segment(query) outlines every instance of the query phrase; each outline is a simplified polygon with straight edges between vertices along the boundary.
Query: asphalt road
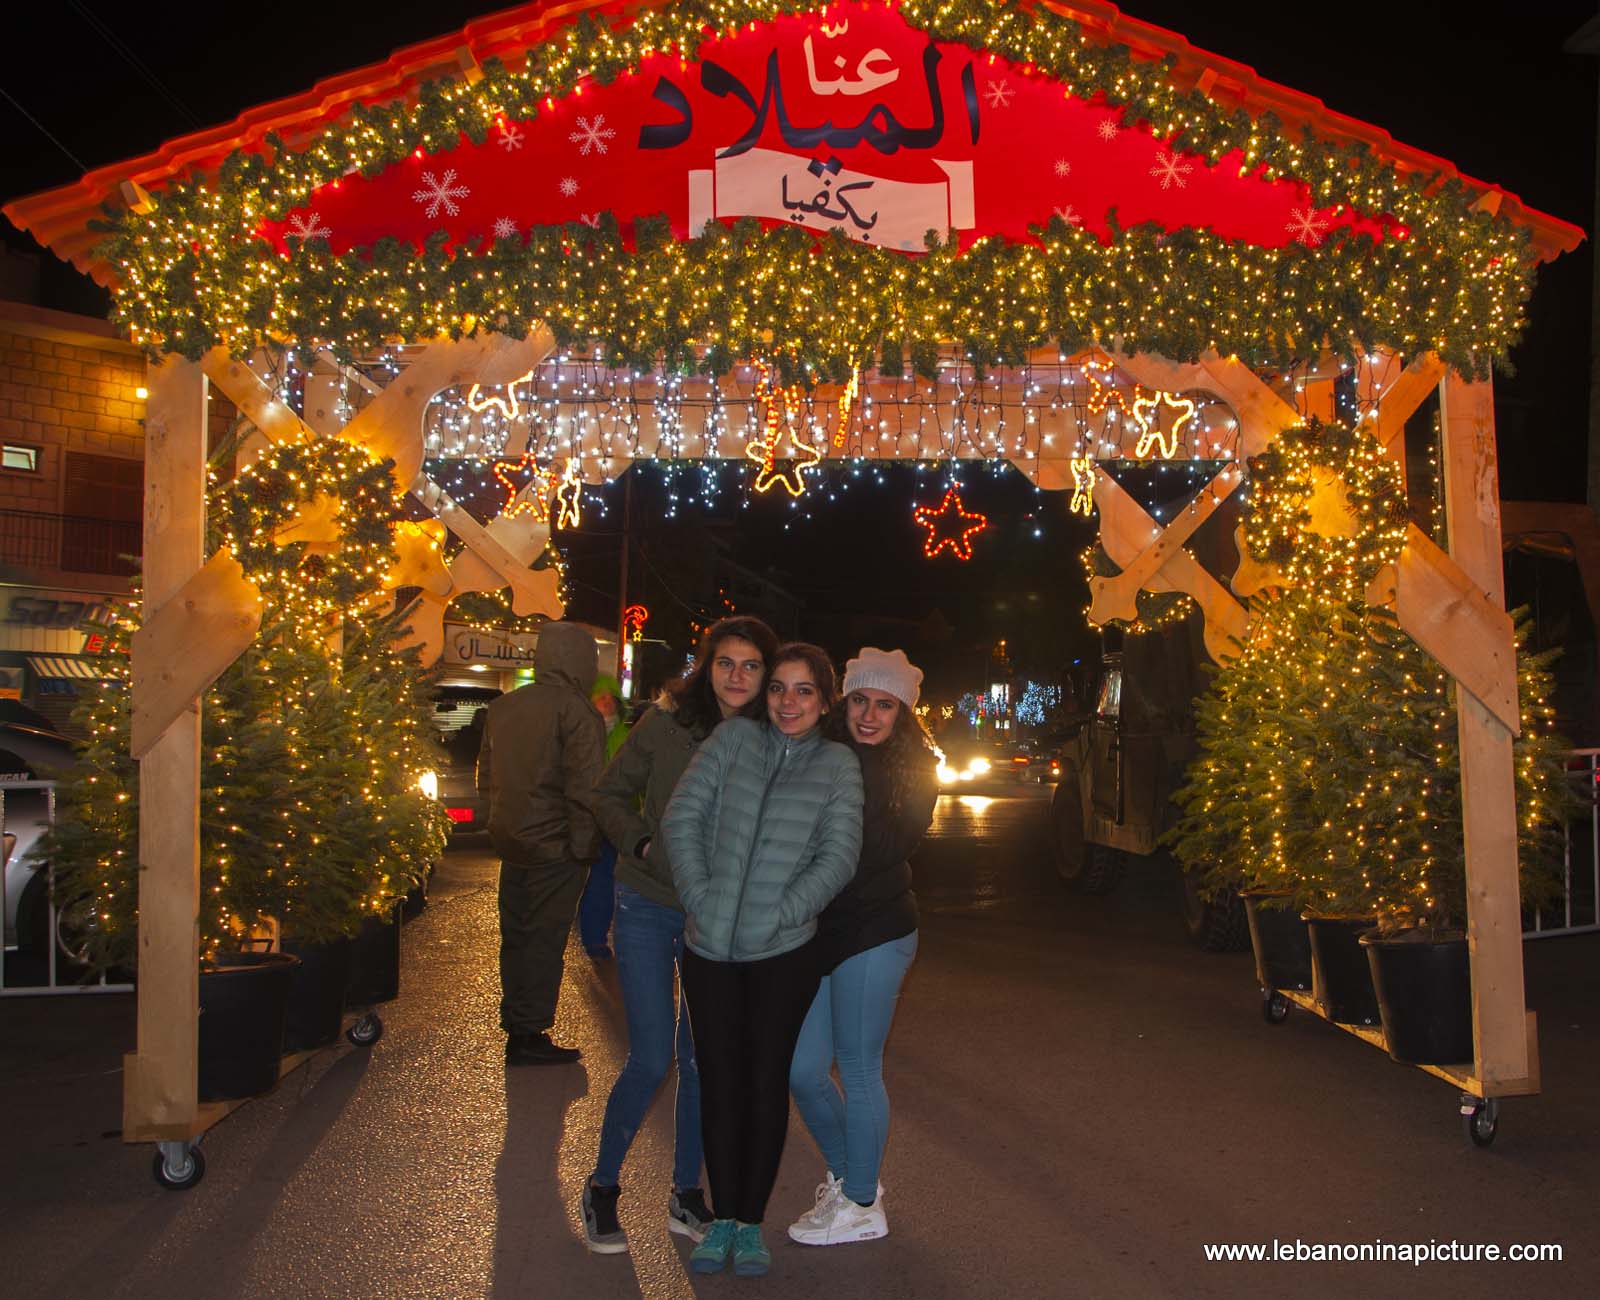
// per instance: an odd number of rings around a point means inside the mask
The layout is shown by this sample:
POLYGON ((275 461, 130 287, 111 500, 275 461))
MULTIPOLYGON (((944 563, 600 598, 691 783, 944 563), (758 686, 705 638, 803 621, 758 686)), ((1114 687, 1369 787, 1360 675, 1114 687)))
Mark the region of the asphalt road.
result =
POLYGON ((664 1230, 672 1108, 656 1105, 625 1167, 622 1217, 633 1253, 593 1258, 582 1247, 574 1204, 592 1161, 604 1100, 625 1050, 615 972, 571 948, 557 1034, 584 1047, 581 1066, 505 1072, 496 1024, 494 862, 481 845, 458 845, 439 871, 428 909, 407 927, 402 997, 383 1009, 388 1032, 373 1050, 329 1049, 206 1135, 207 1177, 189 1193, 161 1192, 148 1174, 152 1148, 119 1142, 120 1053, 132 1045, 129 998, 0 1002, 0 1296, 425 1300, 712 1296, 755 1289, 770 1297, 1478 1297, 1596 1293, 1600 1072, 1600 937, 1528 944, 1529 1000, 1540 1012, 1544 1094, 1505 1103, 1498 1143, 1481 1151, 1463 1139, 1453 1089, 1298 1011, 1279 1027, 1262 1023, 1248 954, 1202 955, 1184 940, 1171 870, 1146 863, 1111 898, 1079 899, 1058 887, 1048 855, 1041 793, 992 800, 945 798, 917 864, 923 937, 889 1047, 893 1134, 883 1174, 891 1233, 884 1242, 809 1250, 782 1241, 782 1224, 808 1206, 821 1163, 797 1118, 770 1211, 775 1268, 765 1281, 688 1275, 685 1244, 664 1230), (1305 1243, 1557 1244, 1563 1263, 1207 1262, 1207 1244, 1305 1243))

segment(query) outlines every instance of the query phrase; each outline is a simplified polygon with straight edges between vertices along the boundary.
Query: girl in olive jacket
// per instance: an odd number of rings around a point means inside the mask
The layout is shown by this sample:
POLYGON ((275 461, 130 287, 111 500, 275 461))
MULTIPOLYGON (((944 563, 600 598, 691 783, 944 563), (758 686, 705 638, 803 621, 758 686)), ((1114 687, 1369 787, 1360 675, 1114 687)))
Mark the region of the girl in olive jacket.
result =
POLYGON ((690 1259, 694 1272, 715 1272, 732 1260, 736 1274, 766 1273, 771 1259, 759 1230, 781 1158, 788 1119, 788 1075, 797 1036, 821 979, 812 942, 818 915, 852 878, 861 847, 862 788, 859 764, 848 747, 823 738, 820 722, 838 703, 834 671, 823 650, 793 643, 779 650, 767 680, 768 721, 732 719, 719 728, 693 758, 662 818, 675 884, 688 917, 682 974, 699 1064, 706 1163, 716 1220, 690 1259))
POLYGON ((601 776, 588 803, 608 841, 617 846, 615 944, 618 974, 628 1032, 628 1055, 607 1100, 594 1171, 585 1185, 580 1208, 587 1247, 595 1253, 624 1253, 629 1248, 617 1215, 621 1168, 632 1141, 676 1056, 677 1070, 675 1147, 672 1185, 666 1199, 668 1229, 699 1242, 712 1219, 699 1187, 702 1152, 699 1081, 687 1009, 675 997, 675 978, 684 954, 684 913, 674 886, 666 844, 657 834, 661 816, 695 750, 727 717, 765 718, 764 678, 779 646, 773 631, 758 618, 736 617, 720 621, 706 632, 693 670, 668 686, 661 701, 644 712, 601 776))

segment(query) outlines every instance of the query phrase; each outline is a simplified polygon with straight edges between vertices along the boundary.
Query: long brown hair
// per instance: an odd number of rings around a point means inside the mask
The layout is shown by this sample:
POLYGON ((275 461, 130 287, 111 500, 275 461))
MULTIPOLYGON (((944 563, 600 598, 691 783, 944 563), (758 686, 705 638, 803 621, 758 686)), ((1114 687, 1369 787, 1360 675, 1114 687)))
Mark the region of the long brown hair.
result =
MULTIPOLYGON (((935 766, 935 745, 925 725, 912 706, 900 699, 895 721, 889 736, 876 747, 881 751, 890 778, 891 812, 898 812, 917 781, 932 779, 935 766)), ((854 743, 848 725, 848 707, 846 702, 825 720, 825 733, 829 738, 848 744, 854 743)))
POLYGON ((695 735, 708 735, 722 719, 721 707, 713 689, 710 670, 721 644, 728 639, 744 639, 760 650, 764 666, 762 686, 737 713, 757 720, 766 716, 765 684, 775 666, 779 649, 778 637, 762 619, 746 616, 736 616, 719 620, 703 634, 694 665, 687 674, 667 684, 664 690, 667 705, 678 723, 695 735))

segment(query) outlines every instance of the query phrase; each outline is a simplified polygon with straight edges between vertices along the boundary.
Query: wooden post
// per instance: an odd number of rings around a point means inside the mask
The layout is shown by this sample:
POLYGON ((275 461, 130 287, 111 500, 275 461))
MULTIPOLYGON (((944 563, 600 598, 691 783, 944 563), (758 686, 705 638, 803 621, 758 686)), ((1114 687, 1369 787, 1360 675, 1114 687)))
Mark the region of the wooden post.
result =
MULTIPOLYGON (((200 712, 198 700, 169 727, 140 760, 139 860, 140 864, 136 1052, 125 1058, 123 1137, 131 1142, 192 1136, 197 1113, 200 712)), ((170 357, 151 369, 145 427, 143 606, 147 614, 162 608, 203 565, 207 382, 199 364, 170 357)), ((135 699, 158 668, 136 653, 132 663, 135 699)))
MULTIPOLYGON (((1531 1069, 1526 1022, 1517 849, 1517 825, 1511 731, 1468 692, 1457 686, 1468 912, 1468 938, 1472 983, 1476 1075, 1491 1096, 1495 1085, 1527 1079, 1531 1069)), ((1499 610, 1504 603, 1492 383, 1467 381, 1452 369, 1441 381, 1441 445, 1450 556, 1499 610)))

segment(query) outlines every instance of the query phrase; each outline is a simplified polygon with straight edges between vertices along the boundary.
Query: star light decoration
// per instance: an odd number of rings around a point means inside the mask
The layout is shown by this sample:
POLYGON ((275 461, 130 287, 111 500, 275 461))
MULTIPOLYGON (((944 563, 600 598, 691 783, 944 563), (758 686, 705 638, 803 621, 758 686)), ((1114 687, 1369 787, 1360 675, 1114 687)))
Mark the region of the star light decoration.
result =
POLYGON ((548 519, 548 504, 546 498, 549 482, 548 472, 538 464, 531 449, 518 458, 495 460, 491 466, 494 477, 507 489, 507 498, 501 513, 509 518, 526 512, 531 513, 536 521, 543 522, 548 519), (520 482, 514 481, 512 475, 524 471, 528 476, 520 482))
POLYGON ((1176 456, 1182 431, 1195 415, 1197 407, 1194 401, 1176 396, 1170 393, 1158 391, 1148 396, 1137 396, 1133 402, 1133 414, 1143 433, 1135 449, 1135 457, 1142 460, 1149 456, 1153 447, 1159 445, 1162 458, 1171 459, 1176 456), (1162 405, 1180 413, 1167 431, 1163 431, 1155 418, 1162 405))
POLYGON ((778 469, 775 464, 776 452, 783 436, 781 403, 785 395, 772 381, 769 368, 762 364, 759 368, 760 384, 768 389, 768 397, 763 438, 749 442, 745 448, 747 457, 760 467, 754 486, 758 493, 766 493, 774 484, 781 485, 794 499, 802 496, 806 489, 802 476, 805 471, 815 469, 821 458, 820 450, 790 433, 790 444, 795 456, 795 463, 788 469, 778 469))
POLYGON ((925 557, 936 557, 947 547, 961 561, 970 560, 972 554, 971 537, 987 528, 987 517, 980 513, 967 511, 964 507, 956 487, 951 485, 938 509, 927 506, 917 507, 913 513, 916 523, 928 529, 929 534, 924 546, 925 557))
POLYGON ((556 528, 577 528, 581 521, 581 496, 583 484, 578 456, 572 456, 567 461, 563 476, 555 491, 557 505, 556 528))

